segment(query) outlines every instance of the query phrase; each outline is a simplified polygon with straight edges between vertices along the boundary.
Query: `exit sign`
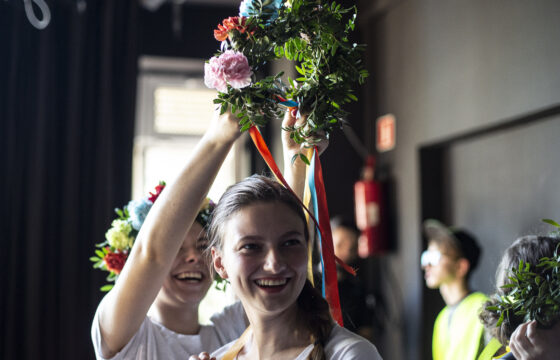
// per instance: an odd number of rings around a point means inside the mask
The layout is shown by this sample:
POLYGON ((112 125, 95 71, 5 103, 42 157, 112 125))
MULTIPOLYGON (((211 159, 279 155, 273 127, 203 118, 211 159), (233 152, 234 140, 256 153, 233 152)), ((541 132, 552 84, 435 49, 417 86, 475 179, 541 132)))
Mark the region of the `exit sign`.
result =
POLYGON ((394 149, 396 142, 396 120, 393 114, 388 114, 377 118, 376 123, 376 148, 378 152, 385 152, 394 149))

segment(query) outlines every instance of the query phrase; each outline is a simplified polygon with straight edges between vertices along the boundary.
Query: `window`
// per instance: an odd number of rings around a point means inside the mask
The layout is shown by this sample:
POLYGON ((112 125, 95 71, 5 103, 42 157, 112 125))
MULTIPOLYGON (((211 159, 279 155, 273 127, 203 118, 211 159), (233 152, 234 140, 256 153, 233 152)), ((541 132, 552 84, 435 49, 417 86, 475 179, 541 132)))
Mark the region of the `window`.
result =
MULTIPOLYGON (((176 177, 197 143, 207 128, 213 115, 215 105, 211 102, 216 96, 215 90, 209 89, 204 85, 203 78, 204 60, 194 59, 175 59, 151 57, 141 57, 139 65, 139 71, 133 161, 133 199, 142 198, 161 181, 170 182, 176 177)), ((209 193, 210 199, 217 201, 227 187, 248 175, 248 168, 241 144, 236 144, 223 165, 209 193)), ((229 288, 225 295, 212 287, 200 307, 200 321, 204 322, 216 311, 234 300, 229 288)))

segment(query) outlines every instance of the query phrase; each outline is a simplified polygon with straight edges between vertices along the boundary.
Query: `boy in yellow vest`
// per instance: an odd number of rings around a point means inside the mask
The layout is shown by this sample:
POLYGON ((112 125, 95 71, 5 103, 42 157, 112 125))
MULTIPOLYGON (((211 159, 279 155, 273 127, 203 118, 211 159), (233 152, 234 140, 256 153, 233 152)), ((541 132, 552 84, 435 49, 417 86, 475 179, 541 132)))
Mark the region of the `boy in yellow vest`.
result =
POLYGON ((428 249, 422 253, 421 264, 425 274, 426 285, 432 289, 439 289, 446 305, 435 320, 432 344, 433 360, 448 360, 452 359, 475 360, 484 347, 485 338, 483 325, 480 321, 478 315, 487 299, 486 295, 479 292, 472 292, 468 285, 469 276, 477 266, 481 250, 473 236, 464 230, 446 227, 436 220, 427 220, 424 224, 424 231, 428 239, 428 249))

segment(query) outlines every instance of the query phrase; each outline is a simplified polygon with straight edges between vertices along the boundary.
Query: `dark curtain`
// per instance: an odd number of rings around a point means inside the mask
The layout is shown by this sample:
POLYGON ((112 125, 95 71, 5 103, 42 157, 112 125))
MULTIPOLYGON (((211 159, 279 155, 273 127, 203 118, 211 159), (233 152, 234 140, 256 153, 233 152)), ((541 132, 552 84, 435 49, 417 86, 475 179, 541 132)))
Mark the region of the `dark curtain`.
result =
POLYGON ((27 21, 21 0, 1 0, 0 5, 0 146, 2 161, 0 187, 2 194, 0 240, 1 293, 0 298, 0 359, 94 359, 89 327, 97 305, 102 296, 98 288, 104 283, 104 275, 93 269, 89 258, 93 253, 94 245, 103 241, 104 233, 114 216, 113 208, 124 205, 130 197, 131 167, 137 64, 137 27, 138 9, 135 1, 96 0, 47 0, 53 18, 45 30, 37 30, 27 21))

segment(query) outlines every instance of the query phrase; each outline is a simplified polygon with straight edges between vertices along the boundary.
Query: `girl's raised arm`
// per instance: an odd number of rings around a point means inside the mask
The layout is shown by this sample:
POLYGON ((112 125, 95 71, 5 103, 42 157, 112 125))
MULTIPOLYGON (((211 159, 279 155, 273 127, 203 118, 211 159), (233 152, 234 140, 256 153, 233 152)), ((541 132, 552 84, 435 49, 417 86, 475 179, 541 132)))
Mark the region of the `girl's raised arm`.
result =
POLYGON ((215 114, 210 127, 197 145, 175 181, 168 184, 151 209, 137 237, 129 257, 114 287, 101 302, 98 312, 99 323, 103 340, 102 348, 104 356, 111 357, 122 349, 131 339, 140 327, 151 305, 157 296, 188 231, 195 220, 198 211, 223 162, 235 141, 240 135, 237 118, 228 112, 222 115, 215 114))

